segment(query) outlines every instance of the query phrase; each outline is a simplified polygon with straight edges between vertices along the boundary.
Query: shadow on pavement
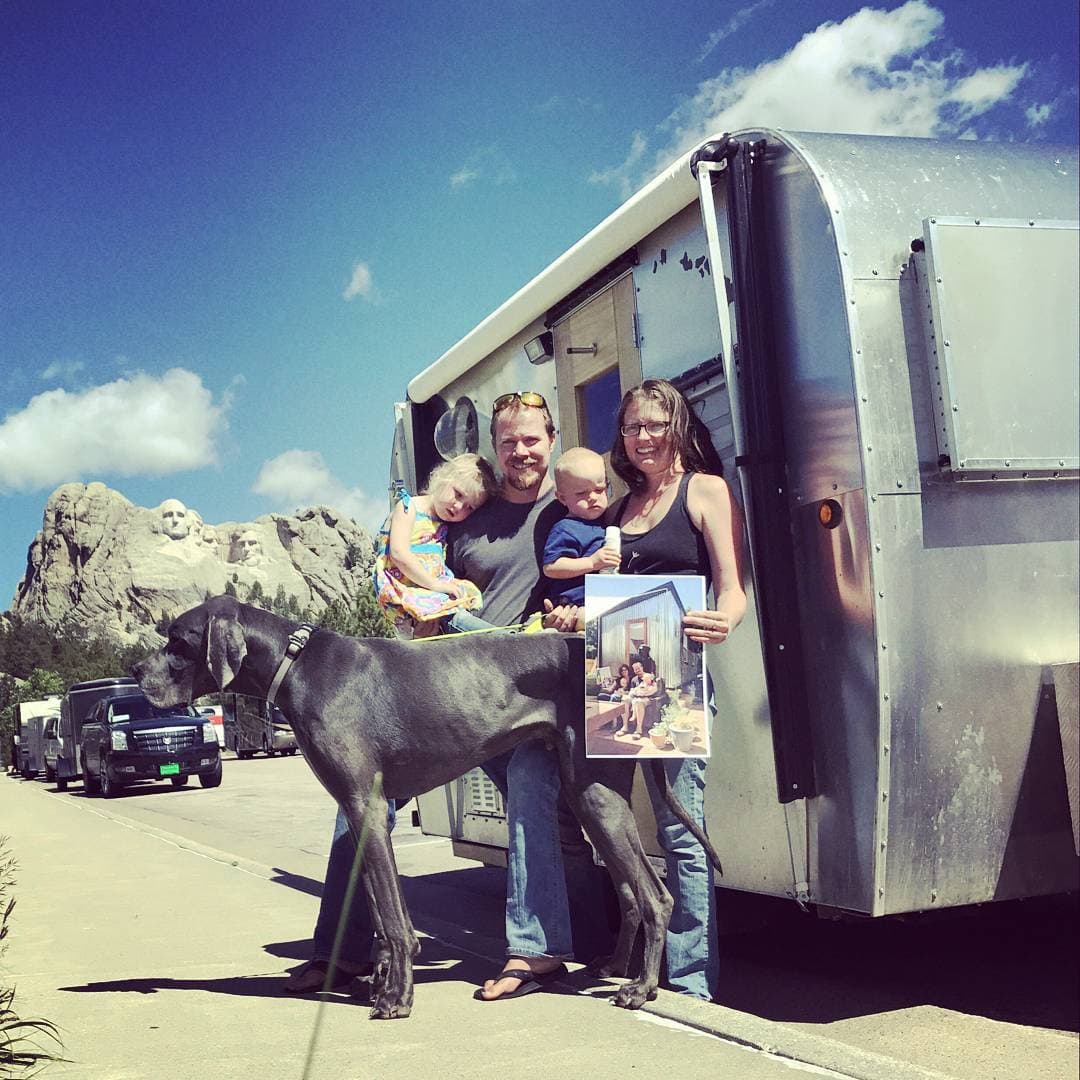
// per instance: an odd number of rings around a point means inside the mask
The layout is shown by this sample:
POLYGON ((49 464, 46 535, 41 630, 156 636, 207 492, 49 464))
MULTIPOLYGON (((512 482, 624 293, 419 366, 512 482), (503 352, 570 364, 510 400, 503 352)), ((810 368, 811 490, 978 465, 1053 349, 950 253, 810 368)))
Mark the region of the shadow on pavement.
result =
MULTIPOLYGON (((187 979, 152 976, 104 981, 57 987, 61 991, 75 993, 124 993, 153 994, 163 991, 196 991, 244 997, 314 997, 319 995, 286 995, 282 990, 284 974, 262 974, 211 979, 187 979)), ((414 980, 417 986, 442 982, 464 982, 470 985, 478 985, 492 974, 490 962, 472 956, 464 957, 431 939, 424 939, 422 954, 416 958, 414 965, 414 980)), ((325 998, 342 1004, 367 1005, 367 1001, 351 997, 347 990, 326 993, 325 998)), ((266 951, 278 956, 283 945, 279 943, 265 946, 266 951)), ((283 943, 290 948, 299 943, 283 943)))

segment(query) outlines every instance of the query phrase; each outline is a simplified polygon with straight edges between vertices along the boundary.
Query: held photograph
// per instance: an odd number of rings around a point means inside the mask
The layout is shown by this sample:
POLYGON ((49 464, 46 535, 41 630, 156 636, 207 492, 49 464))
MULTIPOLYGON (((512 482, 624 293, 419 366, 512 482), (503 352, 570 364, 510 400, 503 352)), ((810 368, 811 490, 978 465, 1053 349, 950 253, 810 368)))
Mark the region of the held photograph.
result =
POLYGON ((686 639, 681 629, 684 612, 706 608, 705 580, 702 576, 598 575, 585 576, 586 669, 585 674, 585 744, 587 757, 686 758, 709 757, 708 690, 702 651, 686 639))

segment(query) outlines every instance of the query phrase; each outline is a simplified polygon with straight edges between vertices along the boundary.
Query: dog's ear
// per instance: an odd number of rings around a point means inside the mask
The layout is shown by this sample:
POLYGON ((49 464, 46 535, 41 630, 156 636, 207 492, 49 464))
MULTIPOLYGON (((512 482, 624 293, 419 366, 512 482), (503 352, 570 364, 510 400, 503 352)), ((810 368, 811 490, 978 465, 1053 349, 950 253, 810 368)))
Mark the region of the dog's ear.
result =
POLYGON ((236 677, 247 652, 245 637, 237 621, 233 618, 220 617, 210 619, 207 634, 207 664, 214 679, 220 689, 225 689, 236 677))

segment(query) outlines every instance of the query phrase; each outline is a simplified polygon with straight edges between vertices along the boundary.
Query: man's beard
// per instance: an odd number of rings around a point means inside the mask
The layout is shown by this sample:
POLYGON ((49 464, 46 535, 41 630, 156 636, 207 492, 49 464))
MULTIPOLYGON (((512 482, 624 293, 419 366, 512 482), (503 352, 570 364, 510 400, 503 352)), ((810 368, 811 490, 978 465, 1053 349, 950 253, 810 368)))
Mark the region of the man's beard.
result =
POLYGON ((510 486, 516 490, 527 491, 537 486, 542 480, 543 474, 537 465, 533 464, 522 470, 511 469, 507 471, 506 478, 510 486))

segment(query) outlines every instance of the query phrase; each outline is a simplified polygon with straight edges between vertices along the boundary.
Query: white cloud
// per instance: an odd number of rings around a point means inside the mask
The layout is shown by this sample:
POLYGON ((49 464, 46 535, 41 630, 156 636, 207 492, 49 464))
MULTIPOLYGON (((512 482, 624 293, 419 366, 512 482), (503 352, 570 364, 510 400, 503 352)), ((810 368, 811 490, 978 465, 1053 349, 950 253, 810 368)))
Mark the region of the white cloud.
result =
POLYGON ((8 415, 0 425, 0 491, 31 491, 90 476, 158 476, 203 467, 216 461, 215 438, 225 427, 226 406, 215 401, 197 374, 177 367, 158 377, 140 373, 75 393, 56 388, 33 397, 23 410, 8 415))
MULTIPOLYGON (((716 133, 758 126, 805 130, 913 136, 953 137, 978 133, 970 122, 1010 98, 1029 70, 1026 64, 1001 64, 975 69, 960 51, 944 53, 938 44, 944 30, 944 14, 923 0, 910 0, 890 12, 866 7, 841 22, 825 22, 803 37, 787 54, 751 69, 729 67, 698 85, 692 97, 681 103, 658 129, 662 145, 651 158, 654 169, 662 168, 695 144, 716 133)), ((630 156, 638 156, 641 134, 635 133, 630 156)), ((625 165, 606 171, 618 182, 625 165)))
POLYGON ((372 272, 368 264, 363 261, 358 261, 353 269, 350 281, 342 295, 344 300, 349 301, 358 296, 368 300, 374 299, 374 281, 372 272))
POLYGON ((252 490, 257 494, 268 497, 281 512, 292 512, 298 508, 315 505, 327 505, 345 513, 370 531, 377 531, 388 511, 387 500, 369 497, 360 487, 349 488, 333 475, 319 452, 296 449, 290 449, 263 463, 252 490))
POLYGON ((588 178, 590 183, 605 184, 618 183, 621 197, 625 199, 632 193, 634 184, 633 177, 648 145, 647 139, 642 132, 636 131, 633 136, 630 150, 626 158, 621 164, 602 171, 594 171, 588 178))
POLYGON ((479 149, 469 156, 462 166, 448 178, 451 189, 457 191, 480 180, 499 185, 512 182, 517 179, 517 175, 511 163, 497 146, 487 146, 479 149))
POLYGON ((82 361, 67 361, 57 360, 49 364, 40 374, 40 379, 44 381, 53 381, 62 378, 71 378, 86 366, 82 361))
POLYGON ((697 59, 698 64, 703 62, 721 42, 735 33, 744 25, 761 9, 772 5, 776 0, 758 0, 740 9, 721 27, 711 32, 702 50, 697 59))
POLYGON ((480 173, 474 169, 464 167, 450 176, 450 185, 452 189, 457 189, 463 187, 476 180, 480 177, 480 173))
POLYGON ((1048 121, 1054 110, 1054 105, 1050 103, 1030 105, 1025 112, 1025 116, 1030 127, 1035 128, 1040 127, 1048 121))

